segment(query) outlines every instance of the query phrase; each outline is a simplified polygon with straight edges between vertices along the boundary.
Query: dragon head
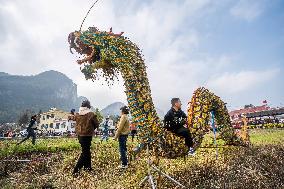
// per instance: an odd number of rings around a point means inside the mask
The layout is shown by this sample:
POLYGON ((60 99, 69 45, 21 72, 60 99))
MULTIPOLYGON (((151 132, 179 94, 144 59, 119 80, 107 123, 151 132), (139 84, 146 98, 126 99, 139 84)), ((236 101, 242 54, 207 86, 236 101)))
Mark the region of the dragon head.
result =
POLYGON ((136 65, 142 65, 143 61, 140 49, 126 37, 122 36, 123 32, 119 34, 114 34, 111 29, 110 32, 100 31, 94 27, 89 27, 89 29, 85 31, 76 31, 69 34, 68 39, 69 44, 71 53, 73 48, 78 54, 85 56, 85 58, 76 62, 84 67, 80 69, 84 74, 86 79, 90 79, 94 80, 98 78, 98 76, 102 75, 108 83, 112 82, 113 80, 118 78, 118 74, 121 73, 127 77, 133 73, 138 70, 136 65))

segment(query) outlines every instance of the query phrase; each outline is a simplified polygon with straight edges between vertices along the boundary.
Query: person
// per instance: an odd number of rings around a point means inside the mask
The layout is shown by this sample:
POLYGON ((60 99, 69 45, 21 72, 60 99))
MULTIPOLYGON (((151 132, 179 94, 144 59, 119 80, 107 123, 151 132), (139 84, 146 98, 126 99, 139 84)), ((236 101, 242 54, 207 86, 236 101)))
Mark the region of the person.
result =
POLYGON ((109 118, 111 117, 107 116, 106 119, 103 124, 103 131, 101 141, 106 140, 107 142, 109 135, 109 121, 110 123, 109 118))
POLYGON ((38 129, 37 128, 37 124, 36 119, 37 119, 37 115, 33 115, 32 117, 31 115, 31 119, 29 124, 27 128, 27 132, 28 132, 27 136, 21 141, 16 144, 18 145, 29 139, 31 136, 32 138, 32 144, 35 145, 36 135, 34 130, 38 129))
POLYGON ((127 106, 122 106, 124 107, 120 108, 121 112, 121 116, 114 139, 119 141, 119 149, 121 162, 122 164, 118 167, 121 168, 128 168, 127 151, 127 140, 129 132, 129 120, 128 118, 129 110, 127 106))
POLYGON ((91 106, 90 101, 86 100, 84 101, 83 101, 80 108, 79 107, 79 112, 74 115, 70 115, 69 118, 71 120, 76 121, 75 131, 78 137, 79 142, 81 146, 82 151, 77 163, 73 171, 73 175, 76 175, 84 166, 84 169, 90 171, 92 170, 91 163, 91 154, 90 149, 91 145, 92 137, 94 130, 98 128, 99 124, 97 117, 91 110, 91 106))
POLYGON ((181 102, 179 98, 172 98, 171 103, 172 107, 171 108, 167 113, 164 118, 164 124, 166 129, 176 135, 185 139, 185 144, 188 148, 188 155, 195 155, 195 153, 193 147, 193 143, 189 129, 184 127, 184 125, 186 125, 187 116, 186 115, 181 109, 181 102))
POLYGON ((131 134, 132 140, 133 143, 134 139, 134 138, 137 133, 137 129, 135 124, 133 121, 130 125, 131 134))
POLYGON ((13 137, 13 132, 14 131, 10 130, 8 132, 8 137, 12 137, 11 138, 13 137))

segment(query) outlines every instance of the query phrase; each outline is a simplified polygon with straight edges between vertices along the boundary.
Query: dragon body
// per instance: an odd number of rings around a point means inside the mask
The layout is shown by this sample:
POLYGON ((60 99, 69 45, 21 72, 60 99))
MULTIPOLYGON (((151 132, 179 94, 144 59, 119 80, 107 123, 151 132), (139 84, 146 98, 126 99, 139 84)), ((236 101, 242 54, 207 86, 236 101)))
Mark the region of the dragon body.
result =
MULTIPOLYGON (((139 142, 142 144, 152 139, 153 143, 152 147, 157 150, 160 156, 168 157, 172 158, 186 154, 187 148, 184 144, 183 139, 165 130, 162 121, 158 116, 152 100, 150 87, 146 71, 146 67, 144 61, 141 51, 138 46, 122 35, 90 28, 86 31, 70 33, 68 39, 70 46, 70 50, 75 49, 77 53, 88 57, 80 61, 76 61, 82 66, 81 71, 87 79, 95 80, 100 77, 104 77, 108 84, 112 83, 120 73, 124 81, 125 91, 127 98, 128 104, 134 124, 136 124, 139 130, 139 142)), ((218 128, 220 132, 220 137, 230 144, 241 144, 243 140, 235 134, 231 124, 229 114, 224 102, 219 97, 202 87, 195 90, 188 109, 188 126, 193 138, 195 148, 199 147, 205 134, 208 130, 209 113, 213 111, 215 115, 218 128)))

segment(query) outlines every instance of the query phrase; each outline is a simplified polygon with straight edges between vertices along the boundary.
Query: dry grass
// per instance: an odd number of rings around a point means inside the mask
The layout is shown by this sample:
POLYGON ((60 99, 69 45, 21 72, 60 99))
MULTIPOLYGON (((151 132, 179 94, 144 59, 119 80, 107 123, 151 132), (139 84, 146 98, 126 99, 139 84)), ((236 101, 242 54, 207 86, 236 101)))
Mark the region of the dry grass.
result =
MULTIPOLYGON (((248 148, 242 147, 228 147, 219 149, 219 157, 217 161, 215 158, 215 149, 200 148, 195 157, 186 159, 180 158, 172 160, 166 159, 161 159, 160 164, 161 169, 166 172, 186 186, 188 188, 284 188, 284 145, 283 141, 284 135, 284 130, 261 130, 251 132, 251 138, 254 145, 248 148)), ((90 173, 84 172, 77 178, 73 178, 71 173, 80 151, 76 149, 61 151, 59 145, 57 153, 44 151, 18 154, 13 156, 9 155, 9 158, 23 158, 32 159, 33 161, 29 163, 11 162, 1 162, 2 177, 0 174, 0 188, 103 188, 138 188, 138 183, 146 175, 146 159, 141 157, 135 161, 131 162, 129 169, 122 171, 116 168, 119 164, 119 157, 117 147, 117 143, 113 142, 104 143, 102 144, 95 140, 92 146, 92 160, 94 171, 90 173), (6 165, 7 175, 3 170, 6 165)), ((160 188, 175 188, 175 185, 164 179, 160 179, 160 188)), ((147 185, 142 188, 147 188, 147 185)))

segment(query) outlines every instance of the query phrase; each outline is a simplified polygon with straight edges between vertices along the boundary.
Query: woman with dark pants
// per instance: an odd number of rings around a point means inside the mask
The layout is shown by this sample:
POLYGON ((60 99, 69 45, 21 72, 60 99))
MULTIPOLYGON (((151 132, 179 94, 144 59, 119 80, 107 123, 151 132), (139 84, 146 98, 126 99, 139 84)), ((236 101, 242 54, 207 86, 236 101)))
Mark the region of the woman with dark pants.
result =
POLYGON ((74 174, 78 173, 83 166, 85 170, 90 170, 92 169, 91 164, 91 154, 90 150, 92 138, 95 129, 98 128, 99 124, 97 117, 90 109, 91 107, 90 103, 88 100, 84 100, 86 101, 83 101, 78 113, 74 115, 73 115, 69 118, 75 121, 76 121, 75 131, 78 136, 78 139, 82 149, 82 152, 75 167, 73 171, 73 175, 74 174))
POLYGON ((130 125, 130 130, 131 130, 130 134, 132 139, 132 143, 134 140, 134 138, 137 133, 137 129, 135 123, 132 122, 130 125))
POLYGON ((129 110, 127 106, 125 106, 120 109, 121 111, 121 116, 116 133, 114 138, 115 140, 118 139, 119 143, 119 148, 121 163, 122 163, 120 167, 121 168, 126 168, 128 167, 127 152, 127 140, 129 132, 129 120, 127 115, 129 114, 129 110))

